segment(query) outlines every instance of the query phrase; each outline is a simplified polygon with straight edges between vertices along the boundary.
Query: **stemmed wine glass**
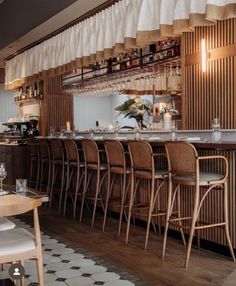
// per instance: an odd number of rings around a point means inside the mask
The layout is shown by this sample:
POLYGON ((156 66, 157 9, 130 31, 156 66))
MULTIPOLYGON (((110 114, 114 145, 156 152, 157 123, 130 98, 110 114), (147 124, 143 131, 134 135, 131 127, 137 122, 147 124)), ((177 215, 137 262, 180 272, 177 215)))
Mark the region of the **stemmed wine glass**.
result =
POLYGON ((0 163, 0 192, 3 192, 4 191, 2 187, 2 181, 6 178, 7 174, 7 172, 5 167, 5 163, 0 163))

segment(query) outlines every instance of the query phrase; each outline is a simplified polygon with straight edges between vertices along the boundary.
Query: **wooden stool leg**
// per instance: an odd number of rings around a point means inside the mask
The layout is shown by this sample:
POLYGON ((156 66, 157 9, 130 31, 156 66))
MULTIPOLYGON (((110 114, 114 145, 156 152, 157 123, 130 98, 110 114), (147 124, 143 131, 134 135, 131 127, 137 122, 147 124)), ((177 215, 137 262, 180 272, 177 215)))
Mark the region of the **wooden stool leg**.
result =
POLYGON ((68 163, 67 165, 66 180, 65 194, 64 203, 63 215, 65 216, 66 210, 67 199, 69 186, 70 184, 70 168, 68 163))
POLYGON ((225 232, 227 241, 229 246, 230 252, 234 262, 235 262, 235 256, 231 241, 229 232, 229 228, 228 211, 228 187, 227 183, 224 183, 224 212, 225 228, 225 232))
POLYGON ((129 208, 128 213, 127 227, 126 232, 126 244, 128 244, 129 234, 130 228, 130 224, 132 212, 133 203, 134 199, 134 177, 132 173, 131 181, 130 196, 129 208))
POLYGON ((52 176, 51 180, 50 195, 50 202, 49 206, 51 209, 52 203, 53 189, 54 182, 55 178, 55 164, 52 164, 52 168, 51 166, 52 170, 52 176))
POLYGON ((151 194, 150 198, 149 211, 147 225, 146 231, 145 246, 145 250, 147 249, 147 245, 149 236, 150 225, 152 217, 153 208, 154 206, 153 207, 154 201, 154 188, 155 186, 154 177, 151 182, 151 194))
MULTIPOLYGON (((181 213, 180 211, 181 209, 180 204, 181 206, 180 201, 180 186, 178 187, 177 202, 177 206, 178 218, 181 218, 181 213)), ((179 224, 182 240, 184 245, 186 246, 186 242, 184 233, 183 231, 182 222, 183 221, 179 220, 179 224)))
POLYGON ((120 211, 119 223, 118 230, 118 238, 120 237, 121 227, 122 221, 124 210, 124 206, 126 195, 126 174, 124 174, 122 180, 123 181, 122 184, 123 187, 122 188, 121 202, 120 211))
POLYGON ((84 181, 84 185, 82 199, 81 204, 80 217, 79 222, 83 221, 82 220, 83 210, 85 198, 85 194, 87 190, 87 185, 88 181, 87 183, 88 178, 87 180, 88 175, 88 171, 86 167, 85 166, 84 181))
POLYGON ((103 233, 105 230, 106 221, 108 206, 109 199, 111 192, 111 188, 110 179, 111 175, 109 170, 108 172, 107 187, 107 191, 105 205, 104 213, 103 226, 103 233))
POLYGON ((166 246, 168 231, 169 225, 169 221, 171 213, 172 197, 172 188, 173 186, 170 175, 169 177, 168 184, 168 195, 167 208, 166 221, 164 234, 163 243, 162 255, 162 259, 164 259, 165 255, 166 246))
POLYGON ((100 170, 97 171, 96 182, 96 186, 95 197, 93 210, 92 221, 91 225, 93 228, 95 219, 97 204, 98 199, 100 188, 100 170))
POLYGON ((196 187, 194 203, 194 207, 193 211, 191 227, 190 232, 188 244, 187 249, 187 251, 185 263, 185 267, 187 270, 189 261, 191 250, 193 237, 198 216, 197 217, 199 206, 199 197, 200 193, 199 186, 197 183, 196 187))
POLYGON ((80 175, 80 167, 79 165, 77 171, 76 186, 75 195, 74 199, 73 212, 73 219, 75 219, 76 214, 76 210, 77 202, 78 194, 80 187, 84 174, 82 172, 81 178, 80 175))
POLYGON ((62 169, 62 176, 61 181, 60 196, 59 207, 58 211, 60 214, 62 202, 63 192, 64 185, 65 175, 65 167, 63 164, 62 169))

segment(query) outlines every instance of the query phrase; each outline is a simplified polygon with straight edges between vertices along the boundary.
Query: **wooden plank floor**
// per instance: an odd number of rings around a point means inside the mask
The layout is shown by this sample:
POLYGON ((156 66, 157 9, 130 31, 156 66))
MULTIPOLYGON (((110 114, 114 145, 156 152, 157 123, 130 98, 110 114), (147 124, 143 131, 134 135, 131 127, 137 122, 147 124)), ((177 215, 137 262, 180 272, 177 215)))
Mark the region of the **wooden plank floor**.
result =
POLYGON ((58 214, 57 212, 42 208, 40 212, 40 220, 42 227, 58 235, 71 242, 78 244, 78 246, 96 255, 130 273, 137 276, 151 285, 158 286, 168 286, 173 285, 178 286, 219 285, 223 285, 224 280, 236 269, 236 264, 233 263, 230 258, 226 257, 204 250, 193 249, 191 254, 189 268, 187 271, 184 269, 185 249, 183 245, 177 240, 169 238, 167 244, 166 260, 162 261, 161 258, 162 242, 163 236, 157 235, 151 233, 147 252, 144 251, 144 245, 145 229, 136 226, 132 226, 129 244, 128 246, 124 244, 125 222, 123 226, 121 239, 117 240, 117 220, 108 220, 106 232, 102 232, 101 227, 101 218, 96 219, 95 227, 92 230, 90 223, 91 215, 87 221, 81 224, 69 217, 64 217, 58 214))

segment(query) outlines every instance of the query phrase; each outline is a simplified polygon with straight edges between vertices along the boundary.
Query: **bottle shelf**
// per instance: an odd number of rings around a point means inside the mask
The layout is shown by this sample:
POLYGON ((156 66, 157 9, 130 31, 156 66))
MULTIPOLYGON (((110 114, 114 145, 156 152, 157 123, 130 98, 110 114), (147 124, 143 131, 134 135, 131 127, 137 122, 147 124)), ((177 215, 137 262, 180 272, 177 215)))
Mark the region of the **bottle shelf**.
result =
POLYGON ((71 75, 64 76, 63 81, 63 87, 67 88, 71 86, 82 86, 92 80, 96 79, 100 79, 114 76, 120 74, 137 70, 147 67, 153 67, 171 62, 178 61, 180 60, 180 43, 174 44, 161 49, 159 47, 156 51, 145 53, 143 49, 139 49, 138 56, 130 57, 120 60, 116 58, 111 58, 107 61, 106 65, 96 63, 96 64, 85 67, 71 75))
POLYGON ((30 104, 37 103, 39 104, 41 100, 40 98, 30 98, 26 99, 23 99, 15 100, 15 104, 19 105, 20 106, 24 104, 30 104))

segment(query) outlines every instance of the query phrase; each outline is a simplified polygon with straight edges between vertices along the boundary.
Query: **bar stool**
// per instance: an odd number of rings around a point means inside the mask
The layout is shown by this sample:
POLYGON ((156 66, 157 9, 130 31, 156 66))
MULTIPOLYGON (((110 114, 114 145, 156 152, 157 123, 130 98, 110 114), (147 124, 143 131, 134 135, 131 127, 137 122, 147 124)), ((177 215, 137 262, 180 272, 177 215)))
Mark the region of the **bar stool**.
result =
POLYGON ((54 138, 55 139, 50 139, 51 161, 51 168, 52 176, 51 180, 50 199, 50 206, 51 208, 52 202, 53 193, 56 192, 56 188, 54 191, 54 185, 56 181, 57 178, 59 178, 60 172, 58 171, 61 171, 60 181, 59 200, 59 207, 58 211, 60 212, 62 203, 63 191, 65 179, 65 168, 66 164, 64 150, 62 141, 60 139, 54 138))
POLYGON ((100 154, 105 151, 103 150, 99 150, 97 145, 96 142, 90 139, 83 139, 81 142, 84 153, 85 172, 84 181, 84 185, 82 199, 80 217, 80 223, 82 220, 84 203, 85 199, 89 200, 94 202, 92 220, 91 226, 93 227, 95 219, 97 204, 98 201, 100 201, 102 205, 103 210, 105 208, 104 207, 101 194, 101 188, 104 180, 107 174, 107 164, 101 163, 100 156, 100 154), (96 176, 96 183, 95 192, 88 192, 88 189, 91 178, 94 173, 96 176))
POLYGON ((199 156, 194 146, 187 142, 166 142, 165 147, 168 159, 169 177, 169 187, 168 208, 166 220, 166 224, 164 236, 162 258, 164 258, 165 253, 168 229, 170 223, 175 225, 181 229, 186 228, 190 228, 190 232, 185 263, 185 268, 187 269, 189 261, 193 237, 195 230, 199 230, 208 228, 224 226, 226 237, 232 258, 235 262, 235 257, 232 246, 229 233, 228 208, 228 193, 227 189, 228 177, 228 160, 223 156, 199 156), (221 189, 224 193, 224 205, 223 209, 224 217, 224 221, 221 222, 204 224, 199 221, 199 216, 201 208, 207 196, 210 192, 215 190, 215 188, 221 189), (192 215, 187 217, 173 216, 173 208, 177 196, 178 204, 180 204, 180 187, 181 185, 194 187, 194 205, 192 215), (200 161, 207 160, 215 160, 215 159, 223 161, 225 167, 224 174, 210 173, 200 171, 200 161), (181 221, 188 221, 189 219, 191 223, 191 226, 183 226, 181 221), (204 191, 204 195, 200 197, 200 187, 208 187, 204 191), (172 194, 172 185, 177 185, 172 194))
POLYGON ((115 140, 106 140, 104 143, 107 157, 108 173, 108 187, 106 196, 104 216, 103 225, 103 232, 105 229, 108 206, 114 206, 120 208, 120 212, 118 232, 118 239, 120 236, 122 220, 124 212, 124 206, 126 199, 127 195, 127 191, 130 185, 130 182, 127 183, 127 176, 131 174, 131 168, 127 167, 126 156, 127 152, 125 152, 123 146, 119 141, 115 140), (120 198, 116 199, 111 199, 114 188, 113 188, 116 178, 120 178, 120 198), (112 181, 111 179, 112 176, 112 181))
POLYGON ((51 161, 50 150, 49 145, 46 139, 42 138, 41 138, 37 141, 39 141, 39 149, 40 167, 40 174, 39 187, 40 193, 42 190, 42 186, 46 186, 45 187, 48 194, 50 190, 51 172, 51 161))
POLYGON ((126 236, 126 245, 128 242, 129 237, 131 214, 136 215, 145 216, 148 218, 147 223, 145 245, 145 251, 147 248, 150 225, 153 218, 154 217, 166 216, 166 211, 160 209, 160 201, 159 194, 163 186, 168 180, 168 171, 156 168, 155 165, 154 158, 166 155, 163 153, 153 153, 152 147, 148 142, 142 141, 129 141, 128 144, 131 160, 131 179, 131 188, 128 218, 126 236), (149 181, 147 193, 147 196, 149 196, 149 201, 146 205, 135 203, 135 199, 137 199, 138 195, 137 191, 141 180, 147 180, 149 181))
POLYGON ((33 138, 32 138, 28 140, 29 149, 30 159, 30 167, 29 182, 29 186, 32 186, 36 188, 36 190, 38 189, 39 177, 40 164, 39 155, 39 145, 37 140, 33 138), (36 174, 36 179, 35 177, 36 174))
POLYGON ((80 157, 79 150, 75 141, 71 139, 66 139, 65 141, 64 139, 64 144, 66 153, 67 161, 66 183, 65 197, 64 206, 64 216, 66 212, 67 198, 69 193, 73 203, 73 218, 75 218, 76 212, 77 201, 78 195, 82 195, 82 193, 79 193, 79 190, 83 181, 84 175, 84 164, 85 163, 81 162, 80 157), (75 190, 69 187, 71 187, 73 176, 75 179, 75 190))

